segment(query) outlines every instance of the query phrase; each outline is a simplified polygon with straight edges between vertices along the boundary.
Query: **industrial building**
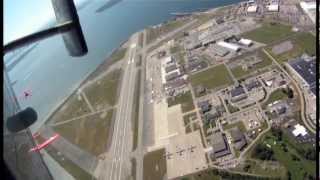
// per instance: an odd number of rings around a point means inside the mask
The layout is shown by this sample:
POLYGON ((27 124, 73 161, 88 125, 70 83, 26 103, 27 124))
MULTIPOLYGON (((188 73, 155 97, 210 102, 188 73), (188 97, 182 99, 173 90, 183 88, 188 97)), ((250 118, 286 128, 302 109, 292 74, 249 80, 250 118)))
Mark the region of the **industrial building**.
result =
POLYGON ((253 89, 261 87, 263 85, 259 82, 261 81, 254 80, 253 81, 249 81, 251 82, 245 84, 246 89, 249 91, 253 90, 253 89))
POLYGON ((244 99, 248 97, 247 96, 243 87, 241 86, 239 86, 235 88, 230 91, 231 95, 231 100, 232 102, 236 102, 244 99))
POLYGON ((315 57, 311 57, 303 56, 302 57, 289 61, 290 68, 294 75, 295 76, 301 81, 302 87, 307 88, 316 96, 316 62, 315 57))
POLYGON ((233 127, 235 128, 230 129, 230 131, 229 131, 235 147, 236 149, 241 151, 247 144, 246 138, 245 138, 244 134, 240 131, 238 127, 233 127))
POLYGON ((211 103, 210 105, 209 100, 204 101, 198 102, 198 107, 200 108, 200 112, 203 114, 205 114, 205 113, 210 111, 211 109, 211 103))
POLYGON ((241 38, 238 42, 242 45, 244 45, 248 47, 252 45, 253 44, 252 40, 248 39, 241 38))
POLYGON ((229 50, 221 46, 219 46, 215 44, 214 44, 210 46, 209 46, 208 50, 215 55, 222 57, 226 56, 229 52, 229 50))
POLYGON ((258 8, 257 5, 250 5, 249 7, 248 5, 247 12, 250 13, 256 13, 258 8))
POLYGON ((225 48, 229 49, 236 52, 240 50, 240 47, 238 45, 231 43, 229 43, 224 41, 220 41, 216 43, 218 44, 216 45, 218 45, 225 48))
POLYGON ((303 126, 299 124, 296 124, 294 127, 293 132, 292 130, 292 134, 296 137, 302 136, 306 136, 308 134, 306 128, 303 126))
POLYGON ((213 149, 213 153, 211 153, 211 156, 214 156, 214 158, 218 158, 231 154, 230 148, 226 139, 225 135, 220 132, 214 132, 210 137, 210 144, 212 145, 213 149))

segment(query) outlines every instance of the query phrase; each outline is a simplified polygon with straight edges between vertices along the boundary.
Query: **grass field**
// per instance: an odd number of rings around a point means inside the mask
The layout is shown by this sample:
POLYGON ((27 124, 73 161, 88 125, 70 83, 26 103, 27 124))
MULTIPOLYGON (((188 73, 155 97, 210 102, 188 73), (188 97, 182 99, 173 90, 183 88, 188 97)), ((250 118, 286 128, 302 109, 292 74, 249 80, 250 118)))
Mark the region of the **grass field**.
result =
POLYGON ((63 105, 59 107, 59 108, 47 122, 54 123, 60 122, 63 121, 79 116, 83 115, 90 112, 90 110, 83 98, 79 100, 78 97, 79 96, 75 93, 73 93, 66 101, 63 105))
MULTIPOLYGON (((284 179, 286 178, 286 172, 287 172, 285 167, 281 165, 279 166, 275 166, 269 161, 265 161, 248 159, 245 162, 245 163, 248 169, 244 172, 260 175, 272 177, 276 177, 284 179)), ((242 170, 243 172, 243 169, 242 170)))
POLYGON ((162 149, 147 153, 144 157, 143 162, 143 180, 163 180, 165 173, 166 175, 167 169, 166 164, 166 160, 164 156, 165 154, 165 149, 162 149))
POLYGON ((123 59, 127 50, 127 48, 121 48, 119 49, 118 49, 112 53, 108 61, 111 61, 109 62, 114 63, 118 61, 123 59))
POLYGON ((150 28, 147 30, 146 43, 148 44, 152 42, 159 37, 169 32, 174 30, 179 27, 182 26, 188 22, 190 21, 185 19, 183 20, 171 21, 165 22, 167 23, 162 24, 162 26, 155 28, 150 28))
POLYGON ((140 68, 137 74, 136 85, 135 83, 134 98, 133 104, 134 110, 132 112, 132 119, 133 127, 132 125, 133 131, 133 152, 136 149, 138 141, 138 132, 139 114, 139 109, 140 91, 141 75, 141 71, 140 68))
POLYGON ((227 103, 227 107, 230 113, 234 113, 239 111, 240 109, 238 107, 234 106, 233 105, 229 103, 228 105, 227 103))
POLYGON ((72 143, 78 146, 82 149, 96 156, 98 156, 102 153, 106 151, 107 142, 111 128, 111 123, 113 112, 113 110, 109 110, 108 112, 104 112, 95 114, 94 115, 77 120, 71 121, 64 124, 61 124, 53 127, 54 130, 72 143))
POLYGON ((225 65, 222 64, 206 70, 195 74, 190 77, 192 86, 195 87, 199 85, 203 85, 206 88, 211 89, 218 88, 223 86, 230 85, 233 83, 232 79, 225 65))
POLYGON ((192 96, 190 91, 189 91, 185 93, 174 97, 168 98, 168 107, 170 107, 174 105, 181 104, 181 108, 183 113, 186 112, 193 110, 195 108, 193 102, 192 96))
MULTIPOLYGON (((76 179, 83 180, 85 180, 90 179, 95 180, 96 178, 89 174, 89 173, 82 169, 67 158, 61 153, 58 154, 58 150, 53 147, 52 145, 48 145, 45 149, 46 152, 63 168, 72 176, 76 179)), ((35 140, 37 143, 38 144, 42 143, 46 140, 40 135, 35 138, 35 140)))
POLYGON ((246 38, 259 42, 267 44, 269 44, 275 41, 278 41, 287 37, 293 34, 292 27, 290 26, 279 24, 273 25, 270 23, 265 22, 262 26, 252 31, 247 32, 242 35, 242 37, 246 38))
POLYGON ((230 124, 227 124, 223 126, 223 129, 226 130, 236 127, 238 127, 241 132, 245 133, 247 131, 243 122, 242 121, 238 121, 238 122, 230 124))
POLYGON ((267 48, 268 52, 279 62, 281 63, 286 62, 291 59, 301 56, 304 53, 306 53, 310 55, 315 55, 316 51, 316 49, 315 42, 316 44, 315 37, 311 33, 301 32, 299 33, 298 33, 290 39, 293 45, 293 48, 290 50, 286 52, 276 55, 272 53, 272 47, 267 48))
POLYGON ((287 168, 287 169, 291 174, 291 179, 296 180, 304 179, 307 178, 306 175, 315 175, 316 171, 315 164, 315 162, 304 159, 297 151, 296 149, 285 141, 277 141, 275 137, 269 132, 262 142, 262 144, 268 144, 270 145, 276 159, 278 161, 287 168), (286 146, 287 152, 284 150, 283 146, 286 146))
POLYGON ((122 71, 121 69, 116 69, 118 70, 113 70, 100 80, 99 80, 93 84, 87 87, 83 90, 86 94, 93 107, 98 110, 101 109, 108 107, 108 104, 112 106, 116 104, 117 98, 118 84, 119 84, 122 71))
POLYGON ((270 58, 264 53, 261 51, 259 51, 258 56, 258 57, 262 59, 262 62, 259 63, 253 66, 252 68, 245 70, 244 71, 240 64, 239 66, 235 66, 237 67, 231 69, 231 71, 233 74, 235 78, 239 79, 249 75, 250 74, 258 70, 266 67, 272 64, 272 62, 270 58))
POLYGON ((177 45, 176 45, 170 48, 170 54, 174 54, 173 55, 177 60, 179 64, 185 64, 185 55, 186 53, 181 46, 177 45))
POLYGON ((279 100, 287 99, 288 98, 287 94, 286 94, 281 90, 283 89, 278 89, 274 91, 273 91, 269 96, 268 100, 264 103, 262 107, 264 107, 264 108, 269 104, 279 100))
POLYGON ((72 176, 76 179, 79 180, 88 180, 88 179, 92 180, 96 180, 96 178, 87 172, 85 171, 75 164, 70 160, 65 157, 61 154, 58 154, 58 151, 53 147, 49 145, 50 146, 47 146, 45 150, 56 162, 72 176))
POLYGON ((194 113, 190 113, 183 116, 184 123, 185 127, 187 125, 193 120, 197 118, 196 112, 192 112, 194 113))

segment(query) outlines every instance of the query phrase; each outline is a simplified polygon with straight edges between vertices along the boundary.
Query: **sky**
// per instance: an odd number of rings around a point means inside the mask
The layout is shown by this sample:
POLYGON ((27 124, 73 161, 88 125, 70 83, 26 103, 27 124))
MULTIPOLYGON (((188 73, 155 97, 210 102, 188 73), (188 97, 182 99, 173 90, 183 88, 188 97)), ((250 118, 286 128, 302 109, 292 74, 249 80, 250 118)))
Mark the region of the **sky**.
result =
MULTIPOLYGON (((3 0, 4 10, 4 16, 3 37, 4 35, 3 43, 6 44, 11 41, 24 36, 32 33, 38 30, 51 20, 55 18, 53 8, 51 4, 51 0, 3 0)), ((86 0, 74 0, 76 5, 78 5, 86 0)))

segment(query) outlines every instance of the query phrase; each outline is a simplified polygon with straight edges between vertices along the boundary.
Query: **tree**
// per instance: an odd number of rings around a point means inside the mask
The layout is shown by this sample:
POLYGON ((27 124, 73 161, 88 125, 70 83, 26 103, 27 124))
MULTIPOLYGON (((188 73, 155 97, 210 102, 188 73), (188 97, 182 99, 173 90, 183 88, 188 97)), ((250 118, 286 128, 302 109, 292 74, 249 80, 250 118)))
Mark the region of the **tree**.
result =
POLYGON ((288 180, 291 180, 292 178, 292 176, 290 172, 291 171, 287 171, 287 176, 288 180))
POLYGON ((270 149, 266 147, 266 146, 262 144, 258 144, 254 150, 253 153, 253 157, 263 160, 275 160, 274 156, 274 152, 270 149))
POLYGON ((309 150, 308 148, 304 154, 304 157, 309 160, 313 160, 312 161, 316 160, 316 153, 315 149, 309 148, 309 150))
POLYGON ((277 139, 277 141, 282 141, 282 133, 281 129, 277 128, 272 128, 271 130, 273 137, 274 135, 277 139))
POLYGON ((248 172, 248 171, 251 167, 251 165, 250 164, 246 164, 244 168, 244 171, 247 172, 248 172))

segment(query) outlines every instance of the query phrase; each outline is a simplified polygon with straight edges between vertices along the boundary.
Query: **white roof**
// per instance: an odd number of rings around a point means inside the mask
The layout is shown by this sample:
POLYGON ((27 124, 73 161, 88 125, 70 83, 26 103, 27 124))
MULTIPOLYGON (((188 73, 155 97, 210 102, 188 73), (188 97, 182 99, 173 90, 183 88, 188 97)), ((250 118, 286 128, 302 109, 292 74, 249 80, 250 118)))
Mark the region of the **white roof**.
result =
POLYGON ((300 1, 300 7, 301 5, 302 9, 310 10, 311 9, 316 9, 316 2, 306 2, 302 1, 301 3, 300 1))
POLYGON ((279 9, 279 5, 277 4, 272 4, 267 6, 268 11, 278 11, 279 9))
POLYGON ((224 41, 220 41, 216 43, 218 44, 217 45, 230 49, 236 51, 240 49, 241 48, 237 45, 232 43, 229 43, 224 41))
POLYGON ((248 45, 252 44, 252 40, 248 39, 241 38, 239 41, 239 43, 243 44, 244 45, 248 45))
POLYGON ((273 80, 268 80, 270 81, 266 81, 267 86, 271 86, 273 84, 273 80))
POLYGON ((293 127, 296 128, 291 132, 296 136, 300 136, 298 135, 304 136, 308 134, 305 127, 299 124, 297 124, 293 127))
POLYGON ((256 12, 257 10, 257 5, 252 5, 247 8, 247 12, 256 12))
POLYGON ((170 56, 167 57, 163 59, 163 64, 167 64, 171 62, 172 61, 172 57, 170 56))

